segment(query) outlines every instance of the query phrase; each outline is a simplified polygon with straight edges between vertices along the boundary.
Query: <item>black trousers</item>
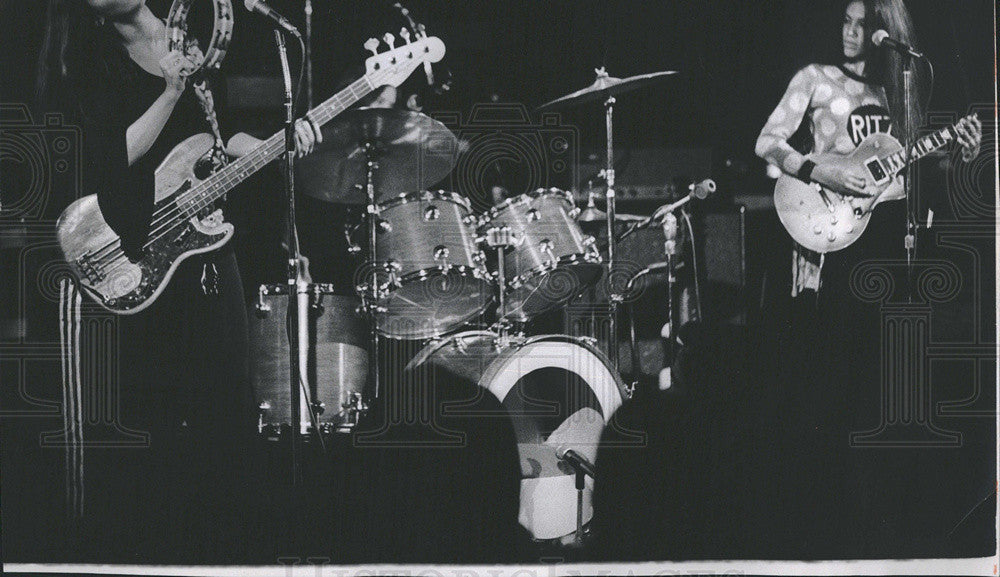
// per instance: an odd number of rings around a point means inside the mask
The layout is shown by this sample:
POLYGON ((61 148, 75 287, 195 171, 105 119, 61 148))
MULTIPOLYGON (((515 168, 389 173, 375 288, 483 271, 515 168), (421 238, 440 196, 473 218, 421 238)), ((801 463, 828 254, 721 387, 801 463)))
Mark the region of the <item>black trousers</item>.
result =
POLYGON ((248 375, 248 344, 246 311, 239 271, 231 251, 183 262, 161 297, 146 312, 118 318, 118 398, 116 416, 119 431, 111 436, 111 446, 87 448, 85 455, 85 549, 98 561, 164 562, 233 561, 244 559, 251 544, 241 537, 251 526, 240 518, 252 507, 247 500, 256 479, 250 451, 255 415, 248 375), (208 274, 218 273, 218 295, 204 294, 202 277, 209 264, 208 274))

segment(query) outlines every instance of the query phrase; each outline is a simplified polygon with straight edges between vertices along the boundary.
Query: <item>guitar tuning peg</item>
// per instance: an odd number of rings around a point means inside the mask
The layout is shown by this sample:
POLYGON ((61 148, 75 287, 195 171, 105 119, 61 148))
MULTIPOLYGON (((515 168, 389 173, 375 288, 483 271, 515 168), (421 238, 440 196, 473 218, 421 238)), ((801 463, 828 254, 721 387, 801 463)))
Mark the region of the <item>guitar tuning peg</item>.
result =
POLYGON ((383 41, 390 47, 390 50, 395 48, 394 44, 395 42, 395 37, 391 33, 387 32, 383 37, 383 41))
POLYGON ((411 38, 410 33, 408 29, 404 27, 402 27, 399 34, 406 44, 410 44, 411 38))
POLYGON ((378 54, 377 49, 380 43, 378 39, 374 38, 369 38, 363 45, 364 48, 370 51, 377 56, 378 54))

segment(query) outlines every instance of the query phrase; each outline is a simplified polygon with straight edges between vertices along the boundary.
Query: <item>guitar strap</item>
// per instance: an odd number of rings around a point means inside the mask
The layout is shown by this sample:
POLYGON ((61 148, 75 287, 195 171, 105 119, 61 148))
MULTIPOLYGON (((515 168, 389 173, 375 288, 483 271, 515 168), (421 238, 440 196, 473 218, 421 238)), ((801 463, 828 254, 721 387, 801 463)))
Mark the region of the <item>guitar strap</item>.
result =
MULTIPOLYGON (((214 99, 209 78, 204 74, 199 74, 193 85, 194 90, 198 100, 201 105, 215 141, 214 145, 210 154, 213 167, 213 172, 227 165, 230 160, 225 150, 225 144, 222 137, 217 115, 215 110, 214 99)), ((205 262, 201 277, 201 286, 204 294, 210 296, 218 296, 220 285, 218 270, 214 262, 205 262)))

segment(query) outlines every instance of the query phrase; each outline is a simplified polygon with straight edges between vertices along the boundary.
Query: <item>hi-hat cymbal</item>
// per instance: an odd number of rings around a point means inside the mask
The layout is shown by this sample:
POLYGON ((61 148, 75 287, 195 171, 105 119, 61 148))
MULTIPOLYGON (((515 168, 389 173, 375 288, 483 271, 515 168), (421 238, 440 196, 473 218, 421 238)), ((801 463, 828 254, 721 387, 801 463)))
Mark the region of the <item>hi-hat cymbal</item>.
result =
POLYGON ((322 128, 323 140, 312 154, 295 161, 297 187, 306 195, 331 203, 362 204, 368 202, 364 188, 367 166, 366 146, 370 144, 377 166, 374 179, 376 200, 380 202, 401 193, 427 189, 447 176, 455 165, 458 153, 458 141, 455 135, 441 122, 414 111, 384 108, 358 108, 343 113, 322 128))
POLYGON ((662 71, 629 77, 624 79, 609 76, 603 67, 595 70, 598 76, 592 85, 541 105, 537 110, 541 110, 560 105, 572 105, 608 99, 607 97, 616 95, 659 83, 667 77, 677 73, 677 71, 662 71))

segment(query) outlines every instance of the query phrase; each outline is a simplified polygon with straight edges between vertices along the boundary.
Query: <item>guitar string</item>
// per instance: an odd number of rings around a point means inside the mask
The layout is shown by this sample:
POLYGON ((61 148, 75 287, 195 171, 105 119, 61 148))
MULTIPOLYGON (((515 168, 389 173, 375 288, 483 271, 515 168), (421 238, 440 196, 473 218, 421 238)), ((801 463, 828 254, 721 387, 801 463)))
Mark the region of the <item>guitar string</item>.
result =
MULTIPOLYGON (((215 201, 214 194, 217 188, 224 188, 228 190, 272 161, 269 156, 281 151, 272 150, 276 145, 281 146, 283 142, 278 133, 233 165, 244 164, 249 165, 238 171, 233 169, 220 171, 211 175, 196 187, 179 195, 164 207, 154 212, 153 230, 143 248, 147 248, 168 234, 180 224, 184 223, 215 201), (188 212, 192 213, 181 220, 176 220, 178 216, 188 212), (211 197, 211 201, 204 205, 200 204, 211 197), (181 202, 189 204, 183 208, 181 202)), ((322 125, 341 113, 344 109, 369 93, 379 84, 365 76, 358 80, 323 104, 309 113, 317 124, 322 125), (340 107, 335 113, 331 111, 340 107)), ((94 258, 93 263, 100 267, 124 255, 119 237, 96 250, 93 256, 111 249, 110 253, 94 258)))
MULTIPOLYGON (((214 194, 212 188, 221 185, 228 187, 234 186, 273 160, 270 156, 276 152, 270 148, 283 143, 278 133, 237 163, 247 165, 238 171, 231 168, 211 175, 196 188, 184 192, 167 205, 154 213, 154 229, 150 234, 158 233, 162 229, 161 224, 170 224, 169 220, 186 211, 192 212, 190 216, 184 216, 185 220, 192 217, 208 205, 198 206, 197 203, 214 194), (192 211, 191 204, 196 204, 192 211), (251 158, 254 154, 259 158, 251 158)), ((346 102, 332 102, 345 100, 345 95, 349 90, 354 101, 367 94, 363 87, 358 87, 358 81, 310 113, 315 121, 320 124, 327 122, 342 111, 331 113, 329 108, 345 108, 353 103, 349 97, 346 102), (361 94, 356 93, 359 88, 362 90, 361 94)), ((117 244, 113 241, 97 251, 98 253, 117 244)), ((147 245, 159 238, 159 236, 150 240, 147 245)))

